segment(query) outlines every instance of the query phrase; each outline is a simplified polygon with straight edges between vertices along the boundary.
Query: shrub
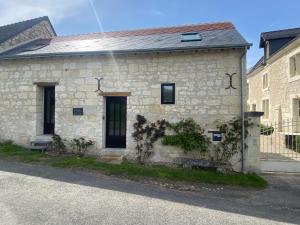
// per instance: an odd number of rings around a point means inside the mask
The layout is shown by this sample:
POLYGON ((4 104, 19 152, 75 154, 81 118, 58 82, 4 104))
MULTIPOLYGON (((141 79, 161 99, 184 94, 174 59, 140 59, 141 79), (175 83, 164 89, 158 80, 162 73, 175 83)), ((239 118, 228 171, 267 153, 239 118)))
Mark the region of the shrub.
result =
POLYGON ((65 139, 62 139, 59 135, 55 134, 54 134, 52 138, 53 140, 53 142, 54 150, 58 151, 60 154, 65 152, 66 148, 65 142, 64 144, 65 139))
POLYGON ((300 136, 298 135, 296 135, 293 139, 293 150, 299 153, 300 153, 300 136))
POLYGON ((0 143, 0 144, 5 145, 13 145, 13 141, 11 140, 5 140, 1 142, 0 143))
POLYGON ((260 125, 260 134, 263 135, 269 135, 273 134, 274 131, 274 127, 261 124, 260 125))
POLYGON ((137 156, 137 160, 139 164, 144 164, 146 161, 153 153, 152 151, 154 142, 165 135, 166 124, 166 120, 159 120, 154 123, 149 123, 145 117, 140 115, 136 115, 136 121, 133 126, 134 126, 134 131, 132 135, 136 143, 137 156))
POLYGON ((90 146, 94 145, 94 141, 90 140, 87 140, 83 137, 81 137, 77 139, 75 138, 71 141, 71 145, 73 149, 74 151, 75 149, 75 154, 81 157, 84 156, 89 146, 90 146))
MULTIPOLYGON (((217 127, 222 134, 222 141, 218 144, 215 146, 216 154, 216 161, 219 161, 228 163, 231 158, 241 150, 242 128, 242 120, 239 118, 234 118, 226 122, 218 122, 217 127)), ((245 127, 244 137, 245 139, 248 135, 248 128, 254 125, 247 119, 244 119, 244 129, 245 127)), ((247 145, 245 144, 244 148, 247 148, 247 145)))
POLYGON ((189 118, 188 119, 184 119, 177 123, 171 124, 168 123, 168 128, 174 131, 175 135, 168 135, 163 138, 162 143, 162 144, 167 145, 177 146, 183 149, 185 153, 186 153, 190 152, 195 153, 201 158, 203 158, 206 154, 208 150, 208 148, 211 143, 210 139, 204 134, 204 129, 200 128, 202 127, 196 123, 193 119, 189 118))

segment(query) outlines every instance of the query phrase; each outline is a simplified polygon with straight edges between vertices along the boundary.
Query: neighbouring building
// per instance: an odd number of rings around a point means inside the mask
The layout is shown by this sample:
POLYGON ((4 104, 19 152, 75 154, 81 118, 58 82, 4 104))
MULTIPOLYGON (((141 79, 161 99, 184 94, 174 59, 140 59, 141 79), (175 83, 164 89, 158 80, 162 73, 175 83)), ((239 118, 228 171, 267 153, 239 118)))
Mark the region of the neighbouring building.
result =
POLYGON ((293 28, 295 29, 290 29, 267 32, 262 33, 260 39, 260 48, 264 48, 264 55, 249 72, 247 78, 248 89, 249 89, 247 105, 249 110, 254 111, 263 111, 264 115, 262 119, 262 123, 267 124, 275 124, 281 131, 283 122, 285 125, 287 121, 293 121, 292 125, 285 128, 292 132, 300 132, 300 80, 300 28, 293 28))
MULTIPOLYGON (((129 155, 135 153, 135 144, 132 137, 133 125, 137 114, 143 115, 150 121, 165 119, 172 123, 191 116, 207 130, 215 129, 214 121, 218 119, 227 120, 241 115, 243 104, 241 85, 245 68, 246 52, 250 45, 239 33, 231 22, 224 22, 134 30, 97 33, 57 37, 47 17, 37 19, 0 27, 0 46, 4 46, 0 55, 0 136, 2 140, 9 139, 19 144, 26 145, 37 137, 56 133, 69 140, 76 137, 84 137, 96 141, 91 153, 98 154, 107 151, 118 151, 129 155), (99 78, 101 92, 97 93, 98 83, 99 78)), ((156 148, 152 161, 167 161, 177 154, 175 150, 161 146, 156 148)))

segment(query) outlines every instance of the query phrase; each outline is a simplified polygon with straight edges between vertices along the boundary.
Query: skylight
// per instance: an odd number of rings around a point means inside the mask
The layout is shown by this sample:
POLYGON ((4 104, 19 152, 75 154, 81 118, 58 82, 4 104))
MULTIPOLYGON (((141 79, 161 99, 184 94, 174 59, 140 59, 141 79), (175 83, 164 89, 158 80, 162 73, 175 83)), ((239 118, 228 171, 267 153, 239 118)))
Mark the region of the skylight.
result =
POLYGON ((202 39, 201 35, 199 33, 195 32, 188 32, 190 33, 185 33, 181 34, 181 40, 182 42, 195 41, 201 41, 202 39))

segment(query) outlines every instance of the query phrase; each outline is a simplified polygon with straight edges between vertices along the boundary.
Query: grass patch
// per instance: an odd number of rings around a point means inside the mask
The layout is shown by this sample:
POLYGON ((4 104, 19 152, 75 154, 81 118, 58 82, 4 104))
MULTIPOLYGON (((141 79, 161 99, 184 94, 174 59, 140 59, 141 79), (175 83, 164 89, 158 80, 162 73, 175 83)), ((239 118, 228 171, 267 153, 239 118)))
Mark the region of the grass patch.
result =
POLYGON ((233 185, 246 187, 263 188, 267 186, 267 182, 262 178, 255 174, 242 174, 238 173, 230 174, 223 174, 218 172, 202 170, 196 170, 176 168, 165 166, 145 166, 124 161, 122 164, 118 165, 110 164, 97 161, 95 157, 58 156, 53 156, 42 153, 29 151, 19 146, 9 143, 0 143, 0 158, 17 160, 18 161, 29 163, 36 163, 43 164, 55 167, 66 168, 89 169, 87 170, 99 171, 106 174, 120 175, 124 175, 128 177, 147 177, 163 179, 175 181, 196 182, 201 182, 213 184, 229 185, 233 185))

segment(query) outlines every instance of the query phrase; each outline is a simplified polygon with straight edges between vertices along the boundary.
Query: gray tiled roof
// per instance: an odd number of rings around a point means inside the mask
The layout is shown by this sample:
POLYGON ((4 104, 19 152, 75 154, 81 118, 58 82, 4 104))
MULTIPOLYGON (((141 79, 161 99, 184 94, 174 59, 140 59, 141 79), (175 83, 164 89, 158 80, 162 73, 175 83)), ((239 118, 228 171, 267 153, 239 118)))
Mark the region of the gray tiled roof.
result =
MULTIPOLYGON (((3 26, 0 27, 0 43, 4 42, 10 38, 24 31, 41 22, 45 20, 50 22, 49 23, 51 24, 48 17, 47 16, 41 17, 33 19, 20 22, 3 26)), ((53 31, 55 32, 54 29, 53 31)))
POLYGON ((263 47, 265 41, 273 39, 286 38, 294 38, 299 35, 300 35, 300 28, 293 28, 289 29, 280 30, 265 32, 261 33, 260 40, 260 47, 263 47))
POLYGON ((216 27, 219 29, 200 29, 202 25, 194 25, 178 27, 166 28, 147 29, 134 31, 127 31, 102 33, 94 34, 60 37, 56 37, 48 40, 38 40, 15 49, 0 55, 1 58, 35 57, 55 55, 62 55, 101 54, 114 53, 135 52, 176 50, 209 48, 244 47, 250 45, 239 33, 230 22, 228 26, 216 27), (202 37, 202 41, 197 41, 181 42, 181 35, 184 31, 192 31, 199 32, 202 37))

